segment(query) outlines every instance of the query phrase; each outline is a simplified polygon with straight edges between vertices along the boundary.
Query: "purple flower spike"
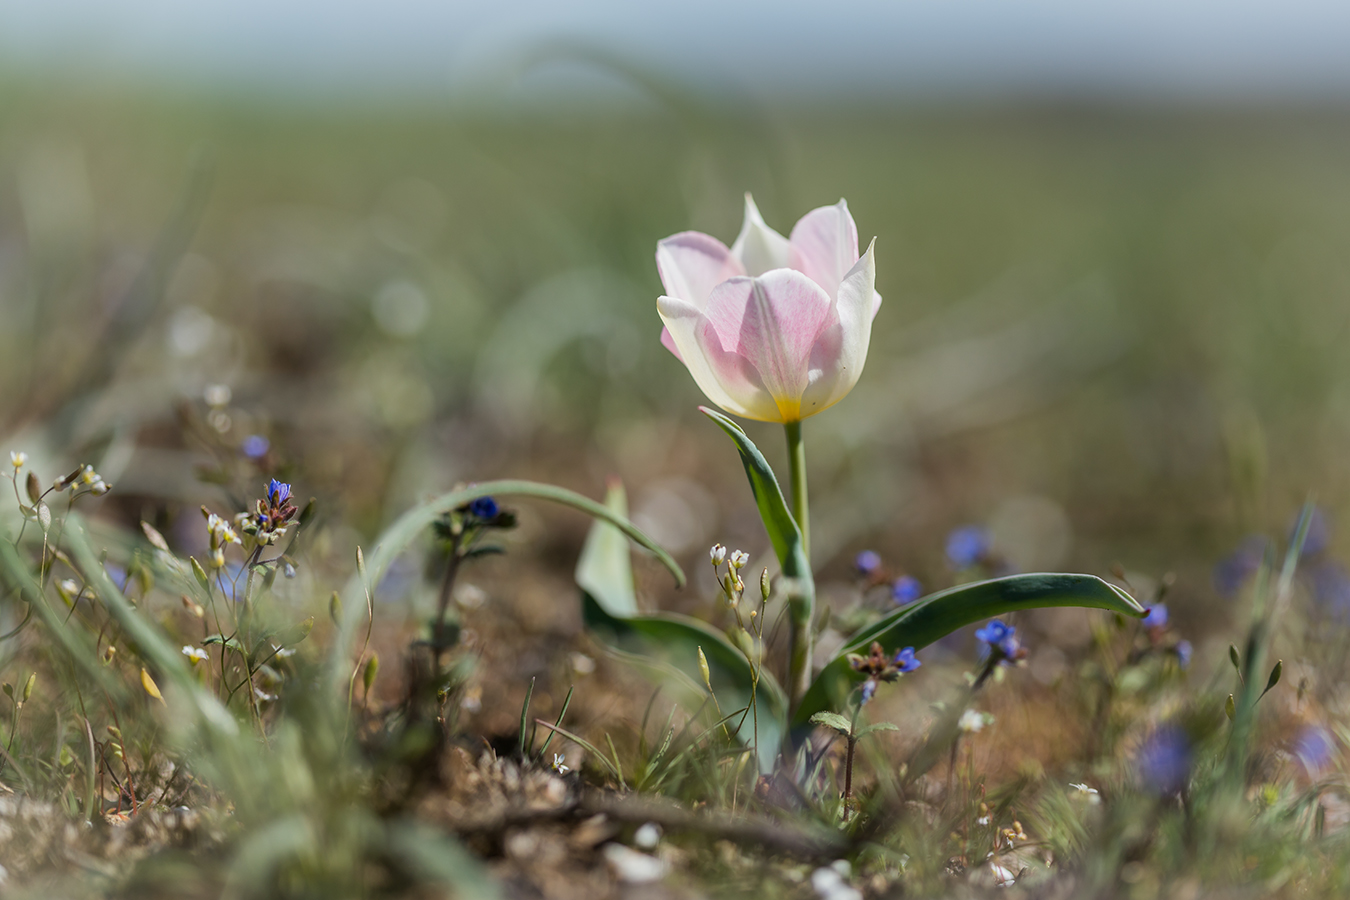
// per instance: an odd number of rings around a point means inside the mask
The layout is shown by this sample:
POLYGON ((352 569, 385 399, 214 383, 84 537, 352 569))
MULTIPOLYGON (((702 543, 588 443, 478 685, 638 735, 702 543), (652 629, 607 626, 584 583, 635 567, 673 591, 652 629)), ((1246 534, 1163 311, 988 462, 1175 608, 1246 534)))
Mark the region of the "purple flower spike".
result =
POLYGON ((922 584, 912 576, 905 575, 896 579, 892 585, 892 600, 896 605, 903 606, 910 604, 922 596, 922 584))
POLYGON ((947 538, 946 553, 952 566, 959 570, 972 567, 988 554, 989 546, 989 538, 985 529, 975 525, 966 525, 953 530, 947 538))
POLYGON ((896 653, 893 660, 894 664, 900 672, 906 674, 914 671, 923 664, 915 658, 913 647, 905 647, 896 653))
POLYGON ((1145 741, 1140 750, 1136 761, 1139 777, 1144 786, 1151 791, 1163 795, 1176 794, 1185 788, 1189 777, 1191 762, 1191 748, 1189 739, 1182 729, 1174 725, 1165 725, 1153 732, 1145 741))
POLYGON ((1169 618, 1169 613, 1166 604, 1159 603, 1151 607, 1142 622, 1143 626, 1148 629, 1163 628, 1168 624, 1169 618))
POLYGON ((877 681, 869 679, 863 683, 861 691, 861 698, 860 705, 865 704, 871 700, 875 693, 877 685, 877 681))
POLYGON ((1217 592, 1222 596, 1230 598, 1236 595, 1248 578, 1255 574, 1263 560, 1269 544, 1268 539, 1260 535, 1253 535, 1244 539, 1232 553, 1215 565, 1213 572, 1213 583, 1217 592))
POLYGON ((871 550, 864 550, 856 556, 854 564, 856 573, 863 577, 871 577, 879 571, 882 565, 882 560, 879 554, 871 550))
POLYGON ((1294 742, 1293 752, 1310 775, 1317 775, 1330 764, 1337 749, 1335 739, 1327 729, 1320 725, 1305 725, 1294 742))

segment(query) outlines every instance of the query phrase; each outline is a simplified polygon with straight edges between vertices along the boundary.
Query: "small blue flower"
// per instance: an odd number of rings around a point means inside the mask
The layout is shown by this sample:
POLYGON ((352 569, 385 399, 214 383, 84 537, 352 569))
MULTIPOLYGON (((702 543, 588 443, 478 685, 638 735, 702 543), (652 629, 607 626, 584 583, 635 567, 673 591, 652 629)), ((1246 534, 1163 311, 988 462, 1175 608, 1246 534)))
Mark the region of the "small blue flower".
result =
POLYGON ((1015 627, 1007 624, 998 619, 993 619, 983 628, 975 631, 975 638, 988 646, 981 654, 981 659, 992 651, 997 650, 1003 660, 1017 659, 1021 652, 1021 645, 1015 634, 1015 627))
POLYGON ((877 683, 874 679, 869 679, 862 684, 860 705, 863 705, 870 701, 874 695, 877 687, 877 683))
POLYGON ((1190 641, 1182 639, 1178 642, 1175 649, 1177 654, 1179 664, 1182 669, 1188 669, 1193 655, 1193 647, 1190 641))
POLYGON ((859 576, 869 577, 879 571, 882 565, 882 560, 879 554, 871 550, 864 550, 856 556, 854 563, 855 570, 859 576))
MULTIPOLYGON (((1326 549, 1330 541, 1331 528, 1327 517, 1320 507, 1314 507, 1311 512, 1304 542, 1301 549, 1301 556, 1309 556, 1317 554, 1326 549)), ((1297 535, 1299 517, 1297 515, 1291 524, 1289 532, 1289 542, 1293 542, 1297 535)))
POLYGON ((1189 739, 1182 729, 1174 725, 1165 725, 1154 731, 1143 743, 1136 760, 1138 775, 1145 787, 1156 793, 1166 795, 1179 793, 1186 785, 1191 767, 1191 748, 1189 739))
POLYGON ((955 529, 947 536, 946 553, 953 567, 959 570, 972 567, 988 554, 989 540, 987 532, 984 528, 974 525, 967 525, 955 529))
POLYGON ((271 479, 267 489, 267 493, 272 506, 279 506, 283 504, 290 498, 291 492, 291 485, 287 483, 282 483, 275 479, 271 479))
POLYGON ((244 455, 253 459, 258 459, 264 456, 268 451, 270 447, 270 443, 268 439, 261 435, 254 434, 247 437, 241 445, 241 449, 244 455))
POLYGON ((1305 725, 1294 742, 1293 752, 1310 774, 1316 774, 1325 768, 1331 761, 1336 751, 1335 739, 1327 729, 1320 725, 1305 725))
POLYGON ((492 497, 482 497, 472 501, 469 505, 469 510, 472 515, 482 520, 486 521, 494 519, 498 515, 499 509, 498 505, 492 497))
POLYGON ((1216 591, 1222 596, 1229 598, 1235 596, 1247 579, 1254 575, 1261 565, 1269 545, 1268 539, 1260 535, 1251 535, 1244 539, 1232 553, 1215 565, 1212 577, 1216 591))
POLYGON ((913 647, 904 647, 895 654, 893 661, 894 664, 903 675, 914 671, 923 664, 915 658, 913 647))
POLYGON ((908 575, 903 575, 895 580, 892 585, 892 601, 899 606, 905 606, 919 599, 922 595, 922 585, 917 579, 908 575))
POLYGON ((1168 624, 1169 618, 1168 608, 1165 604, 1159 603, 1151 607, 1142 621, 1143 626, 1148 629, 1163 628, 1168 624))

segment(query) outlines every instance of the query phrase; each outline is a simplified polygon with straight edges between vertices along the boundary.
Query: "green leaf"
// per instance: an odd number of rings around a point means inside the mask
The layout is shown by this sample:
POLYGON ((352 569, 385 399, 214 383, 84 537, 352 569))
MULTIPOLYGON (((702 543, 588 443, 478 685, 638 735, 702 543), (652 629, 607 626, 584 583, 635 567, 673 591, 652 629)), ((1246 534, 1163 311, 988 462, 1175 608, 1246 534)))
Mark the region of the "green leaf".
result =
POLYGON ((852 636, 834 659, 818 674, 794 714, 793 729, 804 728, 815 712, 840 707, 855 682, 863 679, 848 666, 847 654, 865 652, 875 640, 888 654, 910 645, 917 650, 966 625, 1023 609, 1072 606, 1103 609, 1139 618, 1147 612, 1123 590, 1089 574, 1038 573, 1017 575, 962 585, 941 591, 893 613, 852 636))
POLYGON ((216 644, 221 644, 228 648, 240 651, 244 650, 242 644, 234 637, 227 638, 219 634, 212 634, 203 639, 200 643, 204 646, 216 644))
MULTIPOLYGON (((525 496, 561 503, 610 523, 633 541, 653 553, 675 578, 677 585, 683 586, 685 579, 682 570, 670 555, 629 521, 597 502, 565 488, 522 480, 502 480, 480 483, 448 493, 403 512, 380 536, 374 550, 365 561, 369 586, 377 588, 389 566, 408 544, 444 514, 482 497, 525 496)), ((343 603, 338 638, 333 643, 329 661, 329 678, 335 696, 345 695, 349 650, 359 621, 364 618, 366 607, 364 588, 360 578, 352 576, 345 589, 348 600, 343 603)))
MULTIPOLYGON (((582 589, 583 618, 587 628, 615 656, 643 669, 661 682, 673 686, 686 707, 698 707, 707 696, 699 666, 700 647, 707 661, 714 697, 723 714, 750 706, 753 692, 758 712, 733 718, 727 728, 745 745, 757 744, 761 771, 771 770, 783 737, 787 711, 787 699, 768 671, 761 672, 757 689, 754 684, 754 672, 744 654, 719 632, 700 620, 672 613, 644 615, 638 613, 628 546, 613 526, 599 520, 592 527, 576 569, 576 581, 582 589), (758 742, 754 732, 758 721, 758 742)), ((616 516, 623 517, 627 501, 621 484, 614 480, 609 486, 607 504, 616 516)))
POLYGON ((810 565, 805 555, 800 531, 786 501, 772 469, 762 454, 741 428, 730 418, 706 407, 700 407, 700 411, 710 418, 730 436, 737 447, 747 474, 756 504, 775 552, 780 562, 784 575, 811 583, 810 565))
POLYGON ((879 722, 868 725, 857 732, 857 737, 860 738, 866 735, 879 731, 900 731, 898 726, 889 722, 879 722))
POLYGON ((823 711, 816 713, 810 717, 810 723, 830 728, 842 735, 847 736, 851 733, 851 722, 845 717, 837 713, 823 711))

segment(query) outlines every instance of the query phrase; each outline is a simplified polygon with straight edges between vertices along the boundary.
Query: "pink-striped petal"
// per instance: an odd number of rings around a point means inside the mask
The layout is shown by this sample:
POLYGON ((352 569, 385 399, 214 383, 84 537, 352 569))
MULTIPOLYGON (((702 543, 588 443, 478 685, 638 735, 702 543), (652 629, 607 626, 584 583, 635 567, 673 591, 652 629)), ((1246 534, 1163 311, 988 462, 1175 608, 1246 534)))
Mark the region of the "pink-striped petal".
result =
POLYGON ((832 298, 836 295, 841 281, 859 259, 857 228, 845 202, 842 198, 836 205, 815 209, 803 216, 794 227, 790 236, 792 268, 799 270, 816 282, 832 298))
POLYGON ((802 417, 802 397, 810 385, 813 349, 818 339, 835 321, 832 299, 804 274, 788 269, 776 269, 756 278, 734 278, 715 288, 709 299, 706 314, 720 340, 721 347, 746 360, 774 401, 778 414, 772 421, 796 421, 802 417))
POLYGON ((658 299, 658 312, 681 358, 696 383, 708 399, 727 412, 747 418, 765 421, 779 421, 778 408, 759 376, 749 362, 732 350, 724 348, 721 339, 706 315, 692 304, 676 298, 663 296, 658 299))
POLYGON ((703 308, 712 289, 718 284, 732 277, 746 274, 740 262, 722 242, 711 236, 698 232, 690 231, 674 235, 659 242, 656 253, 657 268, 668 296, 679 298, 703 308))
POLYGON ((744 269, 744 274, 753 277, 760 275, 770 270, 789 267, 791 263, 791 248, 788 240, 765 223, 749 193, 745 197, 745 209, 743 226, 736 240, 730 249, 730 253, 739 260, 744 269))

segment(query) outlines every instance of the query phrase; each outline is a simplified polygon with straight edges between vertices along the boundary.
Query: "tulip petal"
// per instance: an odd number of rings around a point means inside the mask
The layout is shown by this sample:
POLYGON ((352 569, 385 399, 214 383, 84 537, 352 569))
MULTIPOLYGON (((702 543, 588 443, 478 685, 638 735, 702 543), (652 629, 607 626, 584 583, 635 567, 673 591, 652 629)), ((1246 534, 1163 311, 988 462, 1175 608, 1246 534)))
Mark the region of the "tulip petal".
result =
POLYGON ((683 362, 683 358, 668 328, 663 326, 660 338, 660 343, 673 354, 678 359, 683 362))
POLYGON ((771 421, 797 421, 802 415, 802 398, 811 382, 811 357, 817 340, 834 322, 833 303, 821 288, 803 274, 789 269, 776 269, 756 278, 734 278, 716 287, 709 299, 706 315, 714 327, 724 349, 733 351, 751 365, 775 403, 778 415, 771 421))
POLYGON ((668 237, 658 243, 656 254, 657 267, 667 295, 684 300, 701 309, 706 305, 707 298, 715 286, 732 277, 746 274, 740 262, 722 242, 709 235, 693 231, 688 231, 668 237))
POLYGON ((788 239, 765 224, 749 192, 745 196, 745 211, 742 229, 729 251, 743 266, 745 275, 754 277, 774 269, 790 267, 791 249, 788 239))
POLYGON ((805 274, 821 286, 830 297, 835 297, 842 280, 858 260, 858 236, 856 226, 845 201, 841 199, 836 205, 815 209, 803 216, 792 229, 790 240, 792 255, 791 266, 805 274))
POLYGON ((881 297, 875 290, 874 239, 858 262, 848 271, 841 282, 833 310, 835 315, 834 326, 826 330, 817 341, 811 358, 812 382, 803 397, 802 407, 805 415, 815 414, 838 402, 853 388, 861 374, 868 353, 872 320, 880 307, 881 297))
POLYGON ((658 299, 658 311, 674 346, 679 349, 676 354, 686 366, 698 386, 713 403, 732 414, 748 418, 766 421, 779 421, 777 407, 759 376, 750 363, 731 349, 726 348, 712 323, 704 313, 692 304, 677 298, 663 296, 658 299))

